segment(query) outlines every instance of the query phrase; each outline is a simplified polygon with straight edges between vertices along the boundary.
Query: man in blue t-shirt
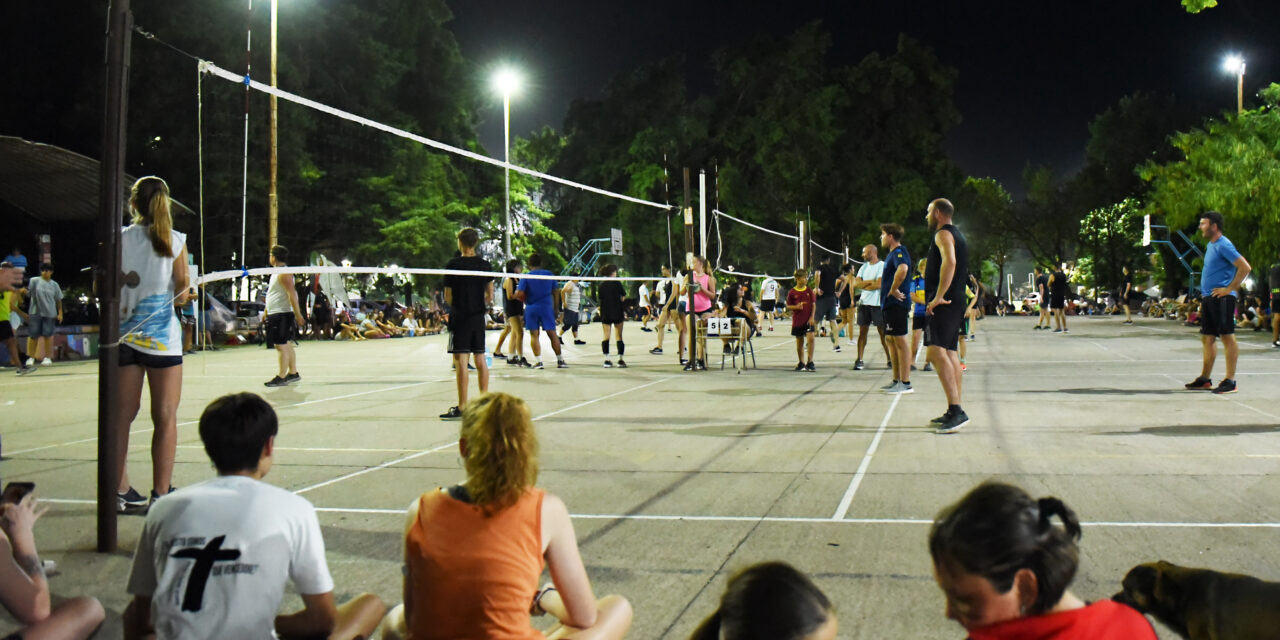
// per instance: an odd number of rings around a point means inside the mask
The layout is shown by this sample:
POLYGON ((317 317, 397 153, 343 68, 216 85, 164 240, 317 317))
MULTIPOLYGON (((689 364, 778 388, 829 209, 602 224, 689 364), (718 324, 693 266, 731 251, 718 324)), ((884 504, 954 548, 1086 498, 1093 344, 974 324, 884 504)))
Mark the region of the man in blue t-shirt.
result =
POLYGON ((1201 234, 1208 242, 1204 262, 1201 285, 1201 327, 1203 355, 1203 366, 1200 376, 1184 387, 1194 390, 1211 390, 1216 394, 1236 393, 1238 387, 1235 377, 1238 354, 1238 347, 1234 334, 1234 318, 1239 288, 1252 269, 1249 263, 1223 234, 1224 216, 1214 210, 1200 214, 1199 227, 1201 234), (1226 350, 1226 375, 1215 389, 1210 375, 1216 358, 1216 341, 1220 337, 1226 350))
MULTIPOLYGON (((928 346, 928 338, 926 334, 928 326, 928 320, 926 310, 925 285, 924 271, 927 262, 923 258, 917 261, 915 276, 911 282, 911 299, 913 303, 912 332, 912 337, 909 355, 913 364, 922 338, 928 346)), ((927 361, 924 366, 924 371, 932 371, 931 366, 927 361)), ((914 369, 915 365, 911 364, 910 368, 914 369)))
MULTIPOLYGON (((560 343, 556 329, 555 317, 561 294, 561 288, 555 286, 556 280, 525 277, 520 280, 517 290, 523 297, 525 306, 524 313, 525 329, 530 331, 532 351, 536 359, 535 368, 544 369, 541 357, 540 331, 546 330, 557 359, 557 368, 568 368, 561 353, 560 343)), ((528 261, 529 270, 526 276, 550 276, 555 275, 542 266, 543 257, 539 254, 533 254, 528 261)))
POLYGON ((909 330, 912 306, 911 294, 911 259, 906 247, 900 243, 905 230, 901 225, 894 223, 881 224, 881 244, 887 251, 881 278, 880 295, 885 333, 891 355, 891 363, 894 369, 894 381, 884 390, 889 393, 913 393, 910 378, 911 359, 907 335, 909 330))

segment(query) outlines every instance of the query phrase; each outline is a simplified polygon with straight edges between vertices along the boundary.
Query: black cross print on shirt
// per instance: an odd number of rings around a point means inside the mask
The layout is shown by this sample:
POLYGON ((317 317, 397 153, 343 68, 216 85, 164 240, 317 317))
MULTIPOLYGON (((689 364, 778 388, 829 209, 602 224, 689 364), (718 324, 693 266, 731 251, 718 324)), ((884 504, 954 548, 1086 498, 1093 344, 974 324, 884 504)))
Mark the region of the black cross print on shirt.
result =
POLYGON ((174 552, 170 557, 177 558, 190 558, 196 561, 191 571, 181 608, 182 611, 200 611, 206 584, 211 574, 215 562, 237 560, 241 554, 239 550, 220 550, 226 535, 215 537, 203 548, 191 547, 174 552))

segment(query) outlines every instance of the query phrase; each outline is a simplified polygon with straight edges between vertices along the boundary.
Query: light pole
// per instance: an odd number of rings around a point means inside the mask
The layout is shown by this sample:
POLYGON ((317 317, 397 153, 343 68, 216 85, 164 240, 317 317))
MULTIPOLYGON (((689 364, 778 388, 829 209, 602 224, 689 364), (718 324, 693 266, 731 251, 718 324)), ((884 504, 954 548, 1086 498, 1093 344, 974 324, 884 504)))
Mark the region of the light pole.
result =
POLYGON ((1243 78, 1245 71, 1245 63, 1242 57, 1235 55, 1231 55, 1224 62, 1224 70, 1237 75, 1237 111, 1238 115, 1243 114, 1243 78))
POLYGON ((505 200, 504 244, 506 258, 511 260, 512 254, 511 240, 512 232, 510 197, 510 94, 519 87, 519 79, 515 72, 509 69, 500 69, 494 78, 494 86, 503 94, 504 148, 504 161, 508 166, 504 167, 505 200))

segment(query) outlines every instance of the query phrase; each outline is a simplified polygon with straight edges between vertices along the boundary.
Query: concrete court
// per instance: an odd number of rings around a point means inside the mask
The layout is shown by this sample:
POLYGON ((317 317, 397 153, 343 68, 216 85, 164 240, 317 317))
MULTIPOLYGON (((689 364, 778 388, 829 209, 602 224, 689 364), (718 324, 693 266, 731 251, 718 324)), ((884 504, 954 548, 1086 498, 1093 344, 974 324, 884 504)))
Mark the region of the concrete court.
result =
MULTIPOLYGON (((1261 333, 1242 333, 1240 394, 1220 397, 1180 389, 1198 370, 1201 352, 1195 330, 1168 321, 1141 319, 1131 328, 1114 318, 1071 318, 1069 336, 1031 330, 1032 318, 992 318, 977 323, 977 341, 969 344, 965 407, 974 421, 959 434, 938 437, 923 425, 946 407, 934 374, 915 372, 916 393, 898 398, 877 391, 890 378, 879 350, 868 346, 869 370, 854 372, 851 346, 834 355, 828 340, 818 340, 817 373, 793 373, 794 346, 783 325, 756 343, 761 369, 737 374, 727 370, 691 374, 678 371, 669 334, 666 357, 648 355, 655 335, 627 325, 630 370, 601 369, 597 325, 582 328, 585 347, 567 348, 570 370, 496 370, 492 388, 523 396, 537 415, 542 448, 540 485, 562 496, 570 508, 596 593, 623 593, 636 608, 633 638, 683 638, 716 604, 728 573, 759 560, 782 558, 812 574, 838 607, 843 638, 958 638, 964 630, 943 617, 943 600, 932 579, 925 538, 935 512, 985 478, 998 477, 1065 500, 1087 524, 1075 592, 1089 600, 1111 595, 1129 566, 1157 558, 1280 579, 1280 483, 1275 474, 1280 465, 1280 355, 1261 333)), ((186 360, 176 484, 183 487, 212 476, 194 424, 208 400, 245 389, 261 393, 277 407, 282 421, 271 482, 302 493, 318 507, 339 599, 369 589, 393 604, 400 600, 401 512, 419 492, 463 478, 454 444, 458 426, 435 418, 453 402, 454 388, 442 336, 358 343, 303 343, 298 351, 302 384, 277 390, 260 386, 274 371, 274 353, 248 346, 192 356, 186 360)), ((129 560, 143 519, 120 517, 120 552, 94 554, 96 362, 47 367, 26 378, 0 377, 0 405, 5 407, 3 479, 36 481, 40 497, 56 503, 36 528, 42 556, 58 561, 60 574, 51 579, 56 599, 87 592, 100 598, 110 613, 101 637, 118 637, 129 560)), ((129 466, 136 487, 150 489, 146 401, 135 425, 129 466)), ((6 618, 0 633, 17 626, 6 618)))

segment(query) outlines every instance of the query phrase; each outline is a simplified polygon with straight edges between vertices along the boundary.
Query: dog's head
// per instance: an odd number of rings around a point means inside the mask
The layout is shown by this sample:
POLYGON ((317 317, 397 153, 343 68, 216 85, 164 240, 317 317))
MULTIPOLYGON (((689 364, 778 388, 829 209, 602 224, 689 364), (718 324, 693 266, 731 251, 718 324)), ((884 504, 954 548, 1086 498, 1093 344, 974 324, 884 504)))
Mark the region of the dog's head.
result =
POLYGON ((1137 565, 1127 573, 1122 582, 1122 591, 1113 596, 1112 600, 1131 607, 1143 613, 1150 613, 1175 630, 1185 629, 1185 624, 1180 613, 1184 578, 1189 570, 1165 561, 1137 565))

